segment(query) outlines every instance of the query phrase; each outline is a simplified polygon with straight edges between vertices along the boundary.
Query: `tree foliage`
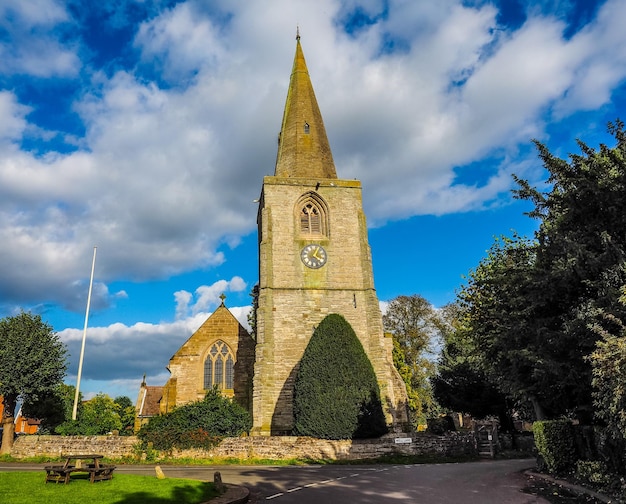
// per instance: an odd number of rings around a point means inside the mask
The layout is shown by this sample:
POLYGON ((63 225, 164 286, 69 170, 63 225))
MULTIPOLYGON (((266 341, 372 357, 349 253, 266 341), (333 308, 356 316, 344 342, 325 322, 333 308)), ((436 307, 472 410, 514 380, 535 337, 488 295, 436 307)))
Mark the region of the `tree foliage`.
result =
MULTIPOLYGON (((533 416, 528 402, 504 393, 498 386, 498 381, 491 373, 487 374, 480 349, 476 348, 467 324, 467 316, 459 303, 452 303, 445 306, 440 310, 446 325, 443 333, 444 345, 438 361, 437 374, 432 380, 434 396, 440 405, 448 410, 470 414, 475 420, 490 417, 498 417, 501 430, 515 433, 514 420, 532 420, 533 416)), ((516 443, 514 435, 512 441, 516 443)))
POLYGON ((464 359, 465 367, 474 371, 474 377, 493 385, 501 393, 519 400, 531 400, 545 410, 552 401, 555 386, 560 385, 558 370, 541 331, 535 331, 533 306, 533 270, 535 262, 535 242, 516 236, 496 240, 487 255, 469 275, 467 282, 457 296, 463 315, 463 322, 458 331, 457 340, 463 338, 468 346, 457 346, 451 353, 462 349, 469 353, 464 359))
POLYGON ((256 283, 253 288, 249 295, 252 299, 252 306, 250 311, 247 316, 247 320, 250 327, 250 332, 252 337, 256 342, 257 336, 257 315, 259 295, 259 285, 260 284, 256 283))
POLYGON ((72 420, 73 398, 70 409, 66 414, 65 421, 55 428, 55 433, 63 435, 104 435, 114 432, 124 435, 132 434, 135 410, 130 399, 125 396, 118 397, 114 400, 104 393, 100 393, 88 401, 80 401, 76 421, 72 420))
POLYGON ((466 328, 487 378, 508 396, 533 401, 537 418, 552 418, 562 415, 573 415, 586 422, 591 420, 592 407, 591 388, 591 365, 586 358, 595 348, 599 335, 591 326, 606 323, 607 317, 599 318, 600 313, 625 321, 626 309, 619 302, 620 289, 626 282, 626 165, 624 156, 626 145, 622 122, 608 125, 618 143, 613 149, 602 144, 597 151, 579 141, 581 153, 564 160, 552 155, 542 143, 535 142, 548 175, 548 191, 542 192, 523 179, 516 179, 519 185, 516 196, 535 205, 529 215, 540 221, 533 241, 516 236, 497 241, 487 256, 471 273, 459 296, 459 301, 465 312, 466 328))
POLYGON ((373 368, 361 344, 349 323, 340 315, 332 314, 325 317, 315 330, 302 357, 294 386, 294 430, 296 434, 326 439, 343 439, 377 437, 387 432, 387 428, 382 407, 379 388, 373 368))
POLYGON ((433 394, 438 403, 444 408, 458 412, 467 413, 478 419, 490 416, 499 416, 503 428, 511 427, 511 412, 505 395, 487 377, 475 355, 475 349, 471 340, 467 336, 463 323, 463 314, 459 304, 453 303, 443 307, 441 311, 447 326, 443 332, 444 346, 438 361, 436 376, 432 378, 433 394))
POLYGON ((120 419, 121 425, 121 433, 125 435, 132 435, 134 427, 135 416, 136 412, 135 407, 130 398, 126 396, 119 396, 114 399, 114 403, 120 419))
MULTIPOLYGON (((602 337, 597 343, 595 349, 588 358, 592 368, 593 397, 596 417, 606 425, 609 436, 614 439, 626 439, 626 326, 622 321, 610 316, 607 316, 617 327, 614 333, 609 332, 604 326, 597 324, 592 328, 602 337)), ((626 303, 626 288, 623 288, 624 294, 621 299, 622 303, 626 303)))
POLYGON ((393 334, 393 363, 406 384, 409 408, 416 423, 425 423, 426 418, 437 412, 438 406, 433 396, 430 380, 434 375, 436 369, 434 357, 435 351, 434 347, 439 342, 444 324, 439 314, 431 304, 424 298, 418 295, 399 296, 390 302, 383 319, 384 329, 393 334))
MULTIPOLYGON (((23 413, 25 417, 39 419, 41 423, 38 432, 43 434, 55 432, 56 427, 71 419, 73 410, 73 405, 75 397, 75 387, 61 383, 50 393, 42 397, 23 406, 23 413)), ((79 396, 79 415, 82 409, 82 392, 79 396)))
POLYGON ((533 431, 538 454, 546 468, 551 473, 562 473, 573 466, 575 459, 575 449, 572 425, 570 421, 561 419, 562 420, 538 421, 533 424, 533 431))
POLYGON ((609 124, 609 131, 617 141, 616 146, 612 148, 602 144, 597 151, 579 140, 581 154, 571 155, 568 162, 551 154, 545 146, 536 142, 540 157, 549 173, 550 192, 541 193, 521 179, 518 196, 533 202, 536 208, 531 215, 540 219, 540 225, 537 235, 537 261, 534 276, 537 296, 535 319, 544 323, 534 330, 545 328, 544 335, 549 341, 557 341, 560 348, 557 357, 565 401, 560 410, 576 410, 578 414, 592 411, 590 390, 591 370, 584 358, 594 350, 599 335, 590 327, 598 322, 599 312, 624 320, 626 309, 619 301, 621 287, 626 283, 624 264, 626 257, 626 144, 622 122, 609 124))
POLYGON ((18 400, 26 404, 37 401, 50 394, 63 379, 66 371, 66 349, 51 326, 43 321, 39 315, 23 312, 15 316, 0 319, 0 394, 3 398, 4 411, 3 416, 3 439, 1 453, 8 453, 12 446, 14 431, 13 417, 18 400))
POLYGON ((210 448, 219 442, 223 437, 236 436, 249 432, 252 425, 251 417, 245 409, 231 400, 222 396, 217 389, 213 389, 208 392, 203 400, 180 406, 169 413, 153 418, 139 430, 138 436, 144 444, 151 443, 155 449, 162 450, 194 448, 210 448))

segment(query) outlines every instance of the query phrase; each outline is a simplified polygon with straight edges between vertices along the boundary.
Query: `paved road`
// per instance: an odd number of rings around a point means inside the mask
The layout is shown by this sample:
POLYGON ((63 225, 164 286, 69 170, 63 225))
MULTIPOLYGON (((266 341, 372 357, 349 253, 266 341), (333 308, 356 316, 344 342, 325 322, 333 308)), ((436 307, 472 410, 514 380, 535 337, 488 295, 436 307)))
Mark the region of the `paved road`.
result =
MULTIPOLYGON (((251 502, 259 504, 329 504, 351 502, 362 504, 408 503, 447 504, 456 502, 466 504, 548 504, 546 500, 522 492, 527 480, 521 471, 535 466, 534 458, 525 460, 485 461, 460 464, 321 466, 161 466, 166 476, 205 480, 212 480, 215 471, 220 471, 224 482, 247 486, 251 491, 251 502)), ((117 472, 154 475, 154 466, 118 466, 117 472)), ((41 470, 43 465, 0 464, 0 470, 41 470)))

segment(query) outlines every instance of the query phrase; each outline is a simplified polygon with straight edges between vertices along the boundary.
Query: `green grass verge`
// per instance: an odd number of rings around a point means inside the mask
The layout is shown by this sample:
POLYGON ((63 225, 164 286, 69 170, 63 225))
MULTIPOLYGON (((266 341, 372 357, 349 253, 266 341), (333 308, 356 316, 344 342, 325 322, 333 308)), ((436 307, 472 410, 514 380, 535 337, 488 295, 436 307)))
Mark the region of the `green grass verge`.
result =
POLYGON ((133 504, 143 504, 148 502, 153 504, 184 503, 194 504, 205 502, 218 495, 212 483, 192 480, 169 478, 161 480, 153 477, 122 474, 114 475, 112 480, 93 483, 89 482, 88 475, 76 474, 72 475, 69 485, 50 483, 45 484, 45 473, 41 472, 0 472, 0 501, 4 504, 30 504, 35 503, 58 504, 83 504, 87 503, 110 504, 116 503, 133 504))

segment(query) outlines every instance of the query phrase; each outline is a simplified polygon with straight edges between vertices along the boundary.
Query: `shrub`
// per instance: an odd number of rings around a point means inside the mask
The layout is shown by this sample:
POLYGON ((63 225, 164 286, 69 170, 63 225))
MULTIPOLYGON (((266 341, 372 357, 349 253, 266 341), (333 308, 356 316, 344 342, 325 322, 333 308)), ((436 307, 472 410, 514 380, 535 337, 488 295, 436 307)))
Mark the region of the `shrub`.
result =
POLYGON ((533 425, 533 430, 536 447, 539 455, 545 464, 547 470, 551 473, 560 473, 574 466, 575 458, 575 451, 572 427, 571 422, 567 420, 553 420, 549 421, 536 421, 533 425))
POLYGON ((184 449, 189 448, 210 448, 218 443, 223 437, 238 436, 249 431, 252 424, 249 413, 243 408, 229 399, 221 396, 218 390, 214 389, 207 393, 204 400, 178 407, 172 412, 152 419, 139 431, 138 436, 145 446, 150 442, 156 450, 168 450, 172 448, 184 449))
POLYGON ((341 315, 331 314, 324 319, 315 330, 301 360, 294 384, 294 408, 295 434, 327 439, 343 439, 376 437, 388 432, 380 398, 380 392, 373 368, 361 344, 349 323, 341 315))
POLYGON ((123 428, 118 405, 107 394, 99 393, 93 398, 83 403, 78 411, 78 416, 77 421, 67 420, 55 428, 55 432, 62 435, 105 435, 114 431, 119 432, 123 428))
POLYGON ((444 434, 447 432, 457 431, 456 430, 453 419, 450 415, 446 415, 440 417, 427 419, 427 431, 433 434, 440 435, 444 434))
POLYGON ((612 477, 610 474, 606 464, 601 461, 588 461, 580 460, 576 462, 576 478, 584 483, 591 483, 595 485, 607 485, 612 481, 612 477))

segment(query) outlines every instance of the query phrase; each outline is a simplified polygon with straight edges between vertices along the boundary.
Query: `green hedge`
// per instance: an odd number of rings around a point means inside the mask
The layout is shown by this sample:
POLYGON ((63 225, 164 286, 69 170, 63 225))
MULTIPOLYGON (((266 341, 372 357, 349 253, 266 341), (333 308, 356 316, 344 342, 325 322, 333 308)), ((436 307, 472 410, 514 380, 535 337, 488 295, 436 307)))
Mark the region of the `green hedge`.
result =
POLYGON ((208 392, 204 400, 187 404, 179 407, 170 413, 153 418, 139 431, 138 436, 144 444, 151 443, 154 449, 161 450, 195 448, 210 448, 216 445, 223 437, 238 436, 249 431, 252 424, 249 413, 236 403, 223 396, 215 389, 208 392))
POLYGON ((551 420, 549 421, 536 421, 533 425, 533 430, 536 448, 540 457, 542 458, 547 470, 551 473, 561 473, 570 469, 574 466, 576 460, 573 427, 569 420, 551 420))
POLYGON ((326 317, 315 330, 304 353, 300 363, 294 386, 294 434, 326 439, 345 439, 377 437, 387 432, 387 428, 380 398, 379 386, 372 366, 362 346, 350 324, 341 315, 331 314, 326 317))

